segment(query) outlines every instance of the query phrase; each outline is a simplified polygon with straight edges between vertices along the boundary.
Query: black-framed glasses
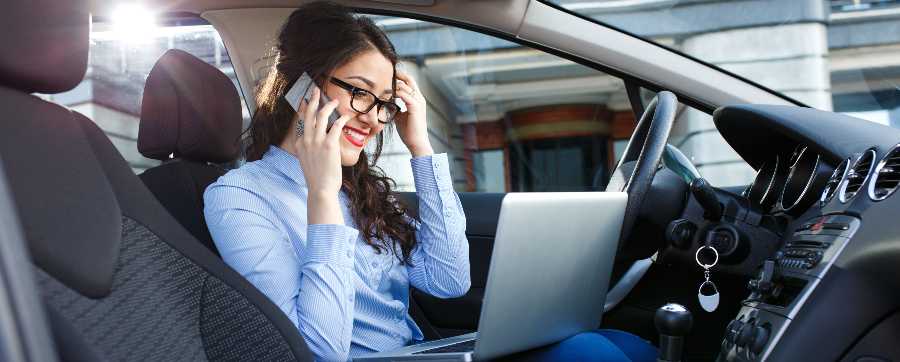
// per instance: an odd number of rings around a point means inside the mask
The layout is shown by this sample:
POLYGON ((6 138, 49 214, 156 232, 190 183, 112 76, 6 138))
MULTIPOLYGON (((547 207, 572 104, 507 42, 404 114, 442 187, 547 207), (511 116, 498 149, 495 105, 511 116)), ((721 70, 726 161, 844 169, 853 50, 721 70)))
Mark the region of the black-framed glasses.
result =
POLYGON ((378 121, 385 124, 393 122, 396 115, 399 111, 399 107, 391 101, 385 101, 380 99, 373 93, 364 89, 356 87, 348 83, 336 78, 331 78, 332 83, 346 90, 351 93, 351 108, 358 113, 366 113, 370 112, 372 108, 377 106, 378 121))

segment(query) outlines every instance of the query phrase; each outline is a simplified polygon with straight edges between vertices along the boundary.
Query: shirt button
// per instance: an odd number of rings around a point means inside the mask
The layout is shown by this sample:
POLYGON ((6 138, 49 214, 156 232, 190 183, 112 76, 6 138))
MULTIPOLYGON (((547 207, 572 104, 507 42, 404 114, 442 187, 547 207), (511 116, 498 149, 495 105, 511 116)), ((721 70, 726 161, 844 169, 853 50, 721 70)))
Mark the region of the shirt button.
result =
POLYGON ((349 249, 346 254, 348 258, 352 258, 352 253, 349 249))
POLYGON ((377 266, 378 266, 376 262, 373 261, 371 264, 372 268, 377 268, 377 266))

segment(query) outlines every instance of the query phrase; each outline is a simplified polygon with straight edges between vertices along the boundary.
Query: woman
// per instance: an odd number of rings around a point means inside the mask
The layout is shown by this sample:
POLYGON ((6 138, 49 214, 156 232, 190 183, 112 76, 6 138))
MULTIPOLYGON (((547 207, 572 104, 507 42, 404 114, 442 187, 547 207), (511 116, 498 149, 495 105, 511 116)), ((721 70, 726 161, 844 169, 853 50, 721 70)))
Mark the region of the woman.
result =
POLYGON ((465 235, 465 217, 458 197, 453 190, 446 154, 434 154, 427 133, 425 101, 414 79, 396 69, 397 55, 384 33, 368 18, 352 16, 346 8, 321 1, 300 7, 289 18, 278 37, 277 60, 261 88, 245 151, 248 163, 226 174, 207 189, 204 196, 206 221, 222 258, 279 306, 297 327, 318 360, 339 361, 377 351, 396 349, 424 338, 407 311, 410 285, 439 298, 462 297, 470 287, 468 244, 465 235), (390 195, 392 181, 372 167, 381 152, 383 128, 395 124, 401 139, 412 155, 411 165, 419 204, 420 222, 407 217, 403 205, 390 195), (289 88, 306 71, 317 85, 308 104, 303 102, 296 113, 283 97, 289 88), (341 115, 329 129, 327 120, 332 111, 341 115), (406 112, 398 112, 395 97, 406 103, 406 112), (372 159, 363 149, 374 141, 372 159), (332 100, 322 105, 319 101, 321 92, 332 100))

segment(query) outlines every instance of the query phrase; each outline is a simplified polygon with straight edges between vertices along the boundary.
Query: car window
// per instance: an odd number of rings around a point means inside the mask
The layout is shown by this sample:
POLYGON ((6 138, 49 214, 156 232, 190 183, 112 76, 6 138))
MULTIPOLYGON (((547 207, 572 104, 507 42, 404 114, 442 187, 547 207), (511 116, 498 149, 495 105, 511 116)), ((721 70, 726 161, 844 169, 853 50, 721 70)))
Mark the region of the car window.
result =
POLYGON ((762 1, 629 0, 541 0, 603 24, 618 28, 731 72, 818 109, 839 112, 894 127, 900 126, 900 0, 762 1))
MULTIPOLYGON (((551 54, 492 36, 456 27, 397 17, 375 16, 376 21, 391 39, 402 59, 402 66, 416 78, 428 101, 429 132, 435 152, 448 152, 456 191, 495 192, 567 191, 586 191, 603 189, 615 160, 616 145, 627 142, 635 123, 623 80, 605 73, 551 54)), ((400 190, 413 190, 412 176, 408 170, 409 153, 395 133, 390 136, 379 164, 397 183, 400 190)))
MULTIPOLYGON (((623 80, 594 69, 542 51, 480 33, 451 26, 404 18, 379 16, 375 18, 394 43, 402 59, 402 66, 415 75, 429 102, 428 117, 431 140, 437 152, 447 152, 452 161, 451 170, 457 191, 488 192, 577 191, 602 190, 607 182, 611 168, 621 156, 636 124, 623 80)), ((747 185, 755 173, 731 148, 716 131, 710 115, 683 105, 669 142, 678 145, 697 165, 702 174, 717 186, 747 185)), ((408 170, 408 153, 397 135, 392 135, 379 165, 396 180, 401 190, 413 190, 412 176, 408 170)))
MULTIPOLYGON (((90 39, 89 67, 85 77, 77 87, 65 93, 38 96, 68 107, 85 115, 92 120, 102 129, 136 174, 149 168, 157 165, 161 162, 143 157, 136 148, 142 96, 146 78, 158 59, 169 49, 183 50, 216 67, 229 77, 237 89, 237 80, 230 59, 216 30, 200 18, 189 17, 185 18, 168 18, 160 25, 152 23, 142 27, 123 27, 112 21, 106 22, 102 21, 93 23, 90 39)), ((242 108, 244 112, 244 124, 248 123, 249 113, 242 99, 242 108)))

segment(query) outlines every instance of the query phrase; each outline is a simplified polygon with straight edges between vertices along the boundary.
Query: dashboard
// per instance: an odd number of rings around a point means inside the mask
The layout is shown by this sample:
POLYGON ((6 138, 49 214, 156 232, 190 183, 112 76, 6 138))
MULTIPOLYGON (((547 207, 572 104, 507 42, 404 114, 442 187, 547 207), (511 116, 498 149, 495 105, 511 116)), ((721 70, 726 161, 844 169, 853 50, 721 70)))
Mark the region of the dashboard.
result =
POLYGON ((719 359, 727 361, 787 360, 900 360, 896 341, 900 339, 900 224, 900 197, 896 191, 900 185, 900 130, 839 114, 798 107, 754 105, 738 105, 719 108, 714 115, 716 127, 725 139, 757 172, 754 181, 740 195, 718 190, 719 198, 725 212, 721 220, 705 220, 696 202, 689 201, 681 223, 695 223, 697 232, 689 246, 667 248, 661 258, 689 262, 701 245, 712 245, 723 255, 720 271, 749 276, 749 296, 741 302, 740 310, 724 331, 719 359))

